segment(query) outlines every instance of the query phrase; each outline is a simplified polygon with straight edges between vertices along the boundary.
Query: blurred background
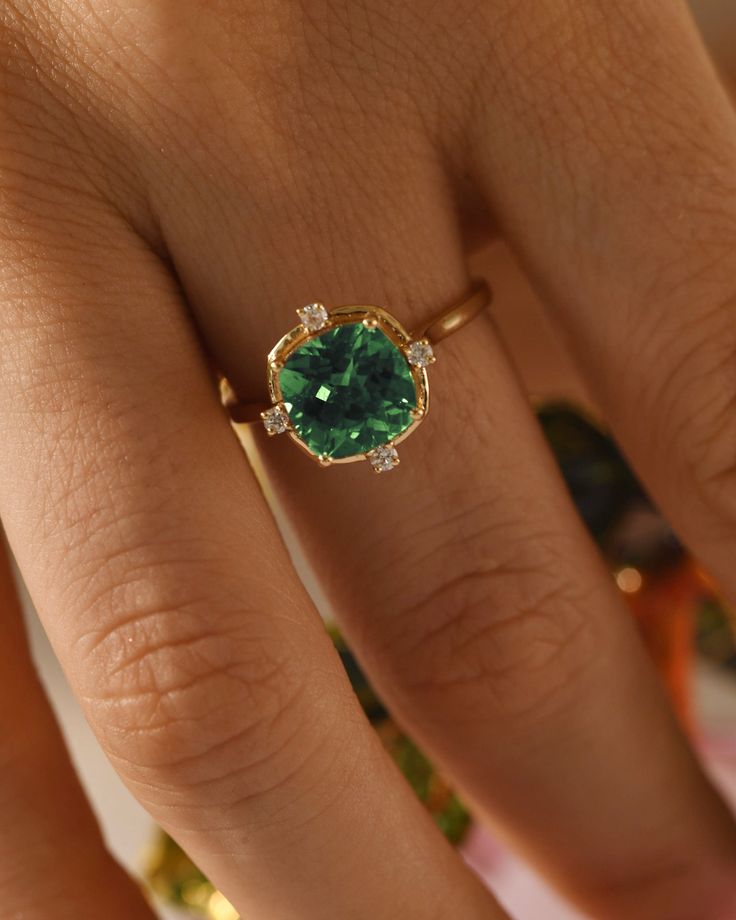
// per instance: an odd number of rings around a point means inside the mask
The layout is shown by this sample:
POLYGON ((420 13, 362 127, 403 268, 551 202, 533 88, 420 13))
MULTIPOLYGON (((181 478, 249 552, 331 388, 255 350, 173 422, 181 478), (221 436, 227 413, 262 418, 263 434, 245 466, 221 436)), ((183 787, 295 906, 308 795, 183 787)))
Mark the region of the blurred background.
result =
MULTIPOLYGON (((684 724, 696 739, 710 773, 736 806, 736 654, 733 617, 646 500, 615 448, 598 426, 596 411, 536 299, 502 243, 477 256, 477 270, 492 279, 496 293, 495 317, 522 375, 575 501, 611 566, 612 574, 631 606, 684 724)), ((233 920, 237 915, 157 832, 150 819, 122 785, 98 747, 65 682, 27 598, 26 611, 33 652, 82 779, 98 815, 111 850, 132 873, 152 881, 161 898, 157 903, 162 917, 181 920, 185 904, 194 916, 233 920)), ((386 714, 355 667, 346 649, 342 649, 344 661, 371 719, 419 795, 425 800, 444 832, 460 846, 466 857, 489 882, 517 920, 569 920, 580 916, 556 899, 526 866, 501 849, 482 829, 476 827, 447 787, 386 714)), ((736 88, 736 0, 693 0, 693 10, 726 81, 736 88)))

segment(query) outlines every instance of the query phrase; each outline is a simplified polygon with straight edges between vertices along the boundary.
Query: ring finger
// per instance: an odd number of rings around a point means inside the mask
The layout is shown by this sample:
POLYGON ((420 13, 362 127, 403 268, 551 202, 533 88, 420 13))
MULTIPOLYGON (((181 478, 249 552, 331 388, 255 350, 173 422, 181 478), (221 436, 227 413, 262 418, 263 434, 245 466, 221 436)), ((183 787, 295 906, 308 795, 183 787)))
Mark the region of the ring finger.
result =
POLYGON ((363 717, 326 633, 292 571, 267 509, 225 419, 169 271, 107 204, 100 201, 73 169, 63 176, 37 157, 15 154, 16 185, 3 187, 3 250, 0 256, 0 418, 2 422, 0 506, 15 553, 50 639, 104 749, 133 793, 201 866, 244 915, 260 918, 323 918, 327 902, 338 917, 392 918, 398 906, 409 916, 436 917, 450 900, 464 918, 500 918, 502 911, 451 850, 400 776, 363 717))

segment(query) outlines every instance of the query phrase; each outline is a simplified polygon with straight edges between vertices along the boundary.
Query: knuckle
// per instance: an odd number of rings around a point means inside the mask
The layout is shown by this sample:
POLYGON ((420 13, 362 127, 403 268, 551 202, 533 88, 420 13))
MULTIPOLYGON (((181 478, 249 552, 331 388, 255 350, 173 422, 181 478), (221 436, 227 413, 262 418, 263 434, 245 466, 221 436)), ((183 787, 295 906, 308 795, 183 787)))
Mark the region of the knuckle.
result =
POLYGON ((736 297, 730 297, 705 314, 701 312, 694 323, 678 328, 678 346, 663 349, 658 374, 652 372, 651 380, 659 379, 647 401, 652 409, 648 414, 655 422, 649 437, 649 451, 661 457, 663 446, 673 461, 668 468, 669 486, 689 507, 693 497, 716 529, 718 536, 731 529, 736 518, 736 297))
MULTIPOLYGON (((472 720, 482 714, 497 720, 538 719, 572 703, 585 663, 590 659, 586 649, 593 640, 591 621, 584 615, 591 601, 582 596, 582 591, 564 578, 565 566, 560 561, 562 536, 537 539, 527 533, 521 546, 516 544, 518 560, 507 557, 494 563, 466 568, 450 578, 439 578, 395 619, 401 625, 391 630, 390 641, 400 649, 402 662, 411 662, 401 672, 405 692, 430 702, 428 709, 444 718, 457 716, 457 694, 465 699, 464 713, 472 720), (534 545, 536 559, 525 565, 529 545, 534 545), (543 540, 548 549, 540 549, 543 540)), ((441 572, 446 566, 445 562, 436 568, 441 572)), ((506 546, 514 553, 513 543, 506 546)))
POLYGON ((189 570, 185 585, 181 585, 182 562, 174 565, 175 578, 147 568, 126 572, 126 578, 104 588, 89 610, 103 625, 80 633, 72 650, 81 699, 108 753, 130 781, 169 791, 184 786, 203 789, 210 798, 232 793, 234 771, 254 792, 278 782, 295 758, 285 755, 301 731, 303 708, 299 703, 305 684, 305 670, 292 640, 267 624, 262 612, 249 609, 244 603, 210 592, 197 596, 190 585, 212 582, 212 573, 189 570))
POLYGON ((711 504, 721 508, 730 506, 730 513, 734 511, 736 476, 736 298, 729 307, 727 327, 714 338, 712 345, 707 346, 701 359, 706 366, 704 370, 705 376, 693 381, 694 394, 690 420, 693 436, 687 439, 690 446, 690 461, 696 480, 702 483, 711 504), (724 505, 723 498, 730 499, 724 505))

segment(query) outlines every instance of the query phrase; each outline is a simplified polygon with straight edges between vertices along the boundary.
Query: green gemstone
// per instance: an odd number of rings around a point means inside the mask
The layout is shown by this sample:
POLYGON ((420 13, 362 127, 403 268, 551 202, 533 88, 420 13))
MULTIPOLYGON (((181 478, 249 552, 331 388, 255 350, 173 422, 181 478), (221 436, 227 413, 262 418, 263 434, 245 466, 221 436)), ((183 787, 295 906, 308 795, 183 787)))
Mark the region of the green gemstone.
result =
POLYGON ((337 459, 363 454, 396 438, 412 424, 412 411, 417 407, 417 392, 410 368, 402 352, 379 328, 369 329, 359 322, 337 326, 306 342, 291 353, 278 375, 282 397, 295 432, 313 453, 337 459))

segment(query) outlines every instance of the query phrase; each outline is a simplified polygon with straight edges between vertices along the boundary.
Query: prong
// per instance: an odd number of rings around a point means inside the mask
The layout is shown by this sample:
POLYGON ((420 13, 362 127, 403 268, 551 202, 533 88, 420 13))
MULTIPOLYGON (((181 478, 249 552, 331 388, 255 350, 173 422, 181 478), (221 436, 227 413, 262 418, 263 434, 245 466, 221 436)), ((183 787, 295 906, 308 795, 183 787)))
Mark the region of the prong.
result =
POLYGON ((277 372, 283 368, 283 364, 279 359, 275 359, 270 362, 270 369, 277 372))
POLYGON ((418 407, 411 410, 410 414, 413 420, 418 420, 424 417, 424 410, 418 407))
MULTIPOLYGON (((429 364, 433 364, 435 363, 437 359, 436 355, 433 350, 429 359, 429 364)), ((431 348, 430 344, 427 340, 423 340, 423 344, 425 343, 431 348)))
POLYGON ((378 473, 387 472, 394 468, 399 464, 400 460, 393 441, 378 447, 369 452, 365 455, 373 467, 374 472, 378 473))
POLYGON ((329 324, 329 314, 324 304, 320 302, 315 302, 297 309, 297 314, 304 329, 308 332, 312 333, 320 330, 329 324))
POLYGON ((279 403, 260 413, 264 426, 269 437, 282 434, 290 428, 290 420, 283 404, 279 403))
POLYGON ((373 316, 369 316, 364 318, 362 322, 363 326, 369 329, 374 329, 378 327, 379 321, 377 317, 373 316))
POLYGON ((319 465, 325 468, 331 466, 333 462, 333 458, 326 455, 320 455, 318 458, 319 465))
POLYGON ((428 339, 424 338, 409 343, 405 349, 405 354, 409 362, 413 367, 424 368, 431 364, 435 363, 436 359, 431 344, 428 339))

